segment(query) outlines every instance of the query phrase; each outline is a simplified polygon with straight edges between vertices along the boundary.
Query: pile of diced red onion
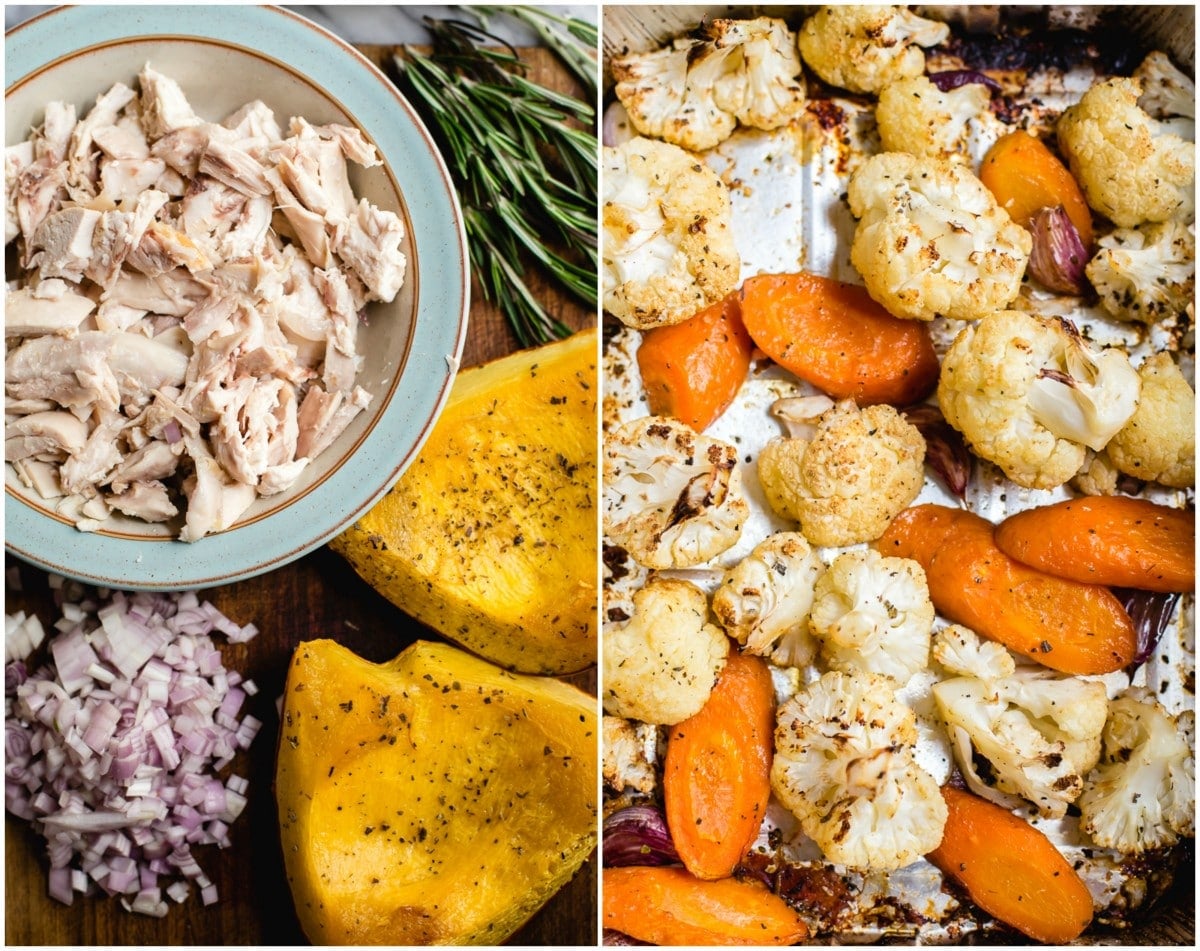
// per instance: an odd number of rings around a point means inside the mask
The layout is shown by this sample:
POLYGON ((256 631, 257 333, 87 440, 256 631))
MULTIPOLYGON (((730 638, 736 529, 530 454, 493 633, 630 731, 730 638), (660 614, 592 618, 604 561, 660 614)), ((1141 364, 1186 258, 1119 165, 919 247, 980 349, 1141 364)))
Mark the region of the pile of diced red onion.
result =
POLYGON ((251 742, 262 723, 240 709, 247 696, 257 693, 253 682, 226 668, 210 634, 220 632, 231 642, 244 642, 258 633, 254 625, 238 626, 192 592, 177 594, 115 592, 105 595, 53 578, 62 614, 48 648, 52 663, 29 672, 24 663, 43 638, 37 618, 9 617, 6 624, 5 729, 5 795, 7 811, 29 821, 47 839, 50 896, 69 904, 76 892, 118 894, 128 910, 161 917, 169 910, 166 898, 182 903, 195 885, 206 905, 217 900, 216 887, 193 857, 193 845, 230 845, 229 826, 245 808, 247 781, 233 774, 224 781, 217 776, 251 742))

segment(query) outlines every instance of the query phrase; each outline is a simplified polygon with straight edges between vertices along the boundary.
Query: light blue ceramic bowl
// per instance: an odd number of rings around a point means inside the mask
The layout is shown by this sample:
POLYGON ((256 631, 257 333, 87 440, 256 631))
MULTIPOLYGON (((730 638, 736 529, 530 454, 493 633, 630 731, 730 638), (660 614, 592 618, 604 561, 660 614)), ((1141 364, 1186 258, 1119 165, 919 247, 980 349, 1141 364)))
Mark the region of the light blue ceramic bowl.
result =
POLYGON ((287 493, 258 501, 234 527, 190 544, 171 539, 165 529, 126 519, 110 519, 98 533, 82 533, 23 485, 6 464, 5 539, 9 552, 48 570, 108 587, 172 590, 205 587, 249 577, 283 565, 326 542, 382 496, 416 455, 449 393, 466 333, 470 273, 461 215, 450 179, 429 132, 392 83, 353 47, 294 13, 264 6, 82 6, 54 10, 17 27, 6 36, 6 145, 23 140, 50 100, 73 101, 81 115, 118 79, 130 85, 146 62, 180 82, 199 115, 216 120, 256 97, 269 104, 283 124, 299 114, 315 124, 336 121, 357 125, 378 148, 385 166, 368 170, 351 166, 355 193, 402 216, 407 230, 408 274, 404 289, 391 305, 372 305, 358 339, 365 364, 357 382, 373 394, 372 404, 287 493))

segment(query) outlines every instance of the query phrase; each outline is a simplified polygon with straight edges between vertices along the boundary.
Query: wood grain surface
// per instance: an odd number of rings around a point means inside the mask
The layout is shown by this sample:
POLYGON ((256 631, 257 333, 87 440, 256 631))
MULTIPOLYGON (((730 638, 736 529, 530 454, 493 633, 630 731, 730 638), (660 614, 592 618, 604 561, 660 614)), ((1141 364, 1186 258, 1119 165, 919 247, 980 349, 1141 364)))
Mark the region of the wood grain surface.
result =
MULTIPOLYGON (((260 577, 206 591, 202 595, 239 623, 254 622, 261 633, 248 644, 222 647, 227 666, 255 680, 261 691, 243 708, 265 724, 250 750, 233 762, 232 771, 250 780, 247 809, 232 826, 230 849, 197 848, 197 861, 219 888, 219 903, 205 908, 195 893, 161 920, 124 912, 116 899, 78 897, 67 907, 47 897, 44 845, 25 823, 5 815, 5 945, 293 945, 305 943, 285 880, 271 785, 279 721, 274 704, 281 694, 288 657, 300 641, 331 636, 370 661, 388 660, 417 638, 437 639, 441 636, 410 618, 364 583, 342 559, 324 547, 294 563, 260 577)), ((511 939, 511 944, 553 946, 597 944, 597 862, 594 854, 572 881, 511 939)), ((484 302, 477 284, 473 285, 469 329, 461 366, 474 366, 518 349, 518 343, 499 312, 484 302)), ((8 559, 20 569, 21 591, 7 590, 6 612, 35 611, 47 627, 57 618, 44 572, 8 559)), ((543 284, 537 290, 549 309, 576 330, 595 324, 595 314, 543 284)), ((548 85, 577 92, 547 50, 521 50, 533 78, 548 85)), ((595 669, 565 679, 594 694, 596 688, 595 669)), ((377 64, 391 58, 392 47, 374 46, 362 48, 377 64)))

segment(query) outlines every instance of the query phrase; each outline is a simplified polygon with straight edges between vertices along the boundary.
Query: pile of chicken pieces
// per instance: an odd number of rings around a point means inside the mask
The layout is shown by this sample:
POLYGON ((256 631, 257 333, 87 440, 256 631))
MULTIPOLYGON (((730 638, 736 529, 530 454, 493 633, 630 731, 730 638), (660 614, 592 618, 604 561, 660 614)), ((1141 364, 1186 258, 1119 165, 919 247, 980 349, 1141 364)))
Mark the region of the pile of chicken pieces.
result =
POLYGON ((28 140, 6 148, 6 246, 20 268, 6 288, 6 458, 23 484, 83 530, 100 529, 114 512, 150 522, 178 522, 180 539, 191 541, 232 526, 258 497, 284 493, 370 402, 371 396, 356 380, 362 361, 355 339, 368 301, 392 302, 405 279, 404 225, 396 214, 354 197, 347 162, 369 168, 382 162, 357 128, 291 118, 286 134, 268 105, 255 99, 216 123, 197 116, 178 83, 146 64, 133 89, 118 81, 80 118, 70 103, 51 102, 28 140))

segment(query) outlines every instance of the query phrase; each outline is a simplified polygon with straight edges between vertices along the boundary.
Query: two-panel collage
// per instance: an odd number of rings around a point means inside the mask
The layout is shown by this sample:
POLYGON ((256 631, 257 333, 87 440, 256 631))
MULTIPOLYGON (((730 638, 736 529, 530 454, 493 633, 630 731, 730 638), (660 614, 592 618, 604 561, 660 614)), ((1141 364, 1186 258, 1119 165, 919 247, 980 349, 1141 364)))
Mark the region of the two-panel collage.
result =
POLYGON ((1191 5, 141 5, 5 6, 5 795, 4 946, 663 946, 904 945, 1195 946, 1195 7, 1191 5))

